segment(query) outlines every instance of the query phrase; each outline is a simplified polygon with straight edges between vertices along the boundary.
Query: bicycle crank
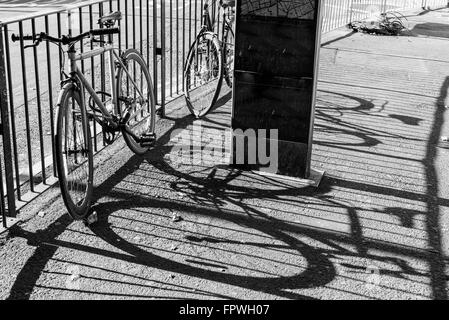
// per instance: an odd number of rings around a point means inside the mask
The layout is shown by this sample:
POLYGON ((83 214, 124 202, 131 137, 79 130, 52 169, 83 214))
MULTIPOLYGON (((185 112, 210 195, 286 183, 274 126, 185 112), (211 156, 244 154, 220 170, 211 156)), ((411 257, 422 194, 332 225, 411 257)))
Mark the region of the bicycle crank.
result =
POLYGON ((115 140, 116 135, 115 132, 107 131, 103 130, 103 139, 106 145, 111 145, 115 140))

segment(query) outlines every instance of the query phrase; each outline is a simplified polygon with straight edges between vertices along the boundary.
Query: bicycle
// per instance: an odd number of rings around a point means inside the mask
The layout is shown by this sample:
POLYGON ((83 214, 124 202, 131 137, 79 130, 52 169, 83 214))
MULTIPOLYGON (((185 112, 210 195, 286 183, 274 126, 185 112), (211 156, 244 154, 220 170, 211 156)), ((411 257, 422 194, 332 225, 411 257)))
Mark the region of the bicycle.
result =
POLYGON ((390 35, 398 35, 404 30, 410 31, 407 26, 408 20, 404 15, 399 12, 393 11, 389 11, 380 14, 376 22, 370 21, 355 21, 351 22, 348 26, 357 32, 363 32, 375 34, 390 35))
MULTIPOLYGON (((235 1, 224 0, 220 0, 220 5, 223 9, 222 36, 223 41, 219 41, 218 36, 214 31, 214 23, 209 13, 209 4, 207 0, 203 7, 202 22, 202 26, 194 42, 191 46, 185 63, 184 72, 184 93, 187 106, 190 112, 198 119, 208 113, 217 100, 220 93, 223 77, 228 87, 232 88, 232 76, 234 49, 234 32, 232 27, 235 14, 233 7, 235 6, 235 1)), ((214 6, 216 0, 214 0, 212 5, 214 6)))
MULTIPOLYGON (((18 41, 25 48, 38 46, 42 41, 68 46, 67 54, 70 64, 69 75, 61 71, 65 78, 62 82, 57 104, 56 133, 54 137, 57 173, 63 199, 69 214, 76 220, 84 219, 89 213, 93 195, 93 154, 90 122, 101 124, 104 141, 107 145, 112 144, 121 132, 128 147, 136 154, 143 155, 154 144, 156 137, 154 132, 155 122, 155 101, 152 81, 146 64, 141 54, 135 49, 122 50, 113 45, 113 36, 121 31, 113 25, 121 19, 121 13, 117 11, 101 17, 98 21, 100 28, 91 30, 74 37, 67 35, 57 39, 43 32, 31 35, 12 35, 12 41, 18 41), (110 92, 95 91, 77 65, 78 61, 106 54, 110 70, 110 92), (101 46, 77 55, 75 44, 89 37, 94 42, 101 43, 101 46), (89 93, 89 112, 86 107, 85 90, 89 93), (33 41, 32 45, 24 46, 24 41, 33 41), (103 40, 106 35, 108 40, 103 40)), ((91 72, 95 72, 93 66, 91 72)))

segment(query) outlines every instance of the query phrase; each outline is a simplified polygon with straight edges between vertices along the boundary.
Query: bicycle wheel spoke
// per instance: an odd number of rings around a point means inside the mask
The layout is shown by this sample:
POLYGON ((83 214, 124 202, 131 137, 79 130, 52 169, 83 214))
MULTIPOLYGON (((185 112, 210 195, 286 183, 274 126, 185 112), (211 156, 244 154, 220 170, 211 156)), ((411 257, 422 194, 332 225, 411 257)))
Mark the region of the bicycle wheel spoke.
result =
MULTIPOLYGON (((127 63, 124 65, 127 67, 119 70, 117 83, 118 87, 118 94, 120 98, 119 107, 121 116, 128 114, 127 128, 135 137, 140 137, 148 133, 152 133, 154 129, 154 105, 152 96, 152 87, 148 70, 144 61, 141 57, 139 53, 132 49, 125 54, 127 63)), ((136 154, 142 154, 149 148, 140 146, 128 132, 123 132, 127 144, 136 154)))
POLYGON ((185 75, 185 86, 186 90, 185 95, 189 109, 198 117, 208 112, 215 102, 218 96, 222 79, 222 65, 221 56, 216 38, 212 34, 208 33, 198 37, 188 57, 185 75))
POLYGON ((63 97, 58 116, 57 159, 58 169, 61 189, 64 200, 69 212, 73 218, 78 219, 82 218, 87 214, 90 204, 90 199, 92 192, 92 176, 93 172, 92 153, 90 149, 90 136, 88 132, 86 115, 82 113, 81 100, 78 93, 72 89, 63 91, 63 97))
POLYGON ((78 117, 80 108, 76 101, 72 98, 69 104, 70 106, 66 112, 66 127, 65 140, 63 153, 65 154, 65 172, 68 191, 75 204, 77 204, 85 198, 87 189, 87 182, 85 181, 88 177, 85 167, 86 155, 82 150, 86 149, 86 144, 84 140, 83 128, 81 120, 81 117, 78 117))

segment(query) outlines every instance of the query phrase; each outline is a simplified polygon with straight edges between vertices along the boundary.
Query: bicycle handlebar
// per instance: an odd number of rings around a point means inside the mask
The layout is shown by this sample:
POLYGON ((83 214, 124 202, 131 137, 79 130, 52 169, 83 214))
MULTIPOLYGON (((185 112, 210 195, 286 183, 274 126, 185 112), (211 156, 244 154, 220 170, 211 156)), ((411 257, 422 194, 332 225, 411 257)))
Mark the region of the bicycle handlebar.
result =
POLYGON ((107 28, 105 29, 93 29, 74 37, 68 36, 63 36, 60 38, 56 38, 49 35, 43 32, 39 34, 29 35, 23 35, 23 36, 12 34, 11 38, 13 42, 24 40, 32 40, 36 45, 42 41, 45 40, 57 43, 61 43, 64 45, 68 45, 81 40, 85 38, 96 36, 117 34, 120 32, 119 28, 107 28))

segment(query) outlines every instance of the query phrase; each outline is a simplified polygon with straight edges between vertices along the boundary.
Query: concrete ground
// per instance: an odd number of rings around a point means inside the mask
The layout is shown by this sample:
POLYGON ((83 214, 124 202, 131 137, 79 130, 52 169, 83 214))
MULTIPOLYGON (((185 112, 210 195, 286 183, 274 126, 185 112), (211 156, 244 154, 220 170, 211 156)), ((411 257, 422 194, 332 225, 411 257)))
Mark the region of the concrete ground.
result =
POLYGON ((144 157, 134 156, 121 139, 96 157, 95 194, 99 220, 91 229, 69 219, 56 185, 21 211, 21 226, 11 230, 0 246, 0 299, 180 299, 447 299, 449 204, 448 145, 442 137, 449 136, 447 95, 449 84, 449 9, 408 14, 412 33, 397 37, 375 36, 338 30, 324 36, 320 59, 320 70, 312 166, 327 172, 319 188, 302 187, 296 183, 233 170, 208 160, 199 165, 181 164, 174 143, 178 129, 194 130, 201 124, 203 138, 215 130, 229 128, 231 103, 229 89, 224 88, 216 109, 199 123, 189 116, 183 99, 176 100, 168 106, 168 118, 158 121, 158 146, 144 157))

